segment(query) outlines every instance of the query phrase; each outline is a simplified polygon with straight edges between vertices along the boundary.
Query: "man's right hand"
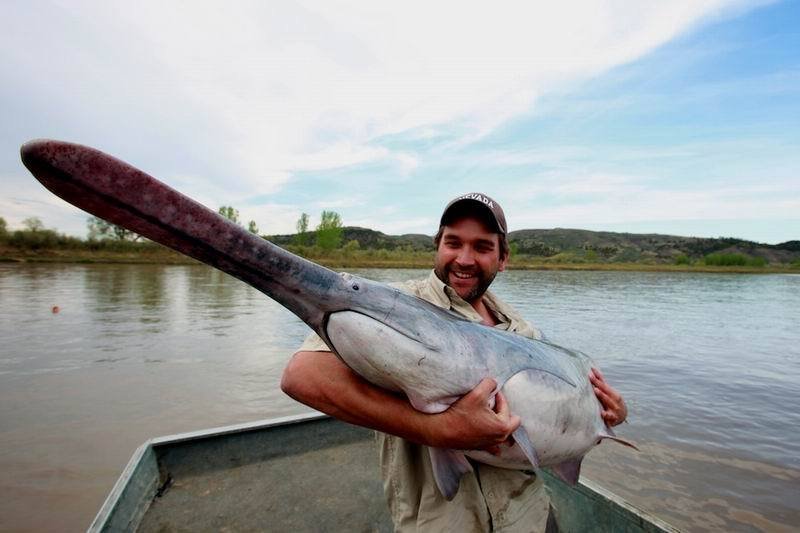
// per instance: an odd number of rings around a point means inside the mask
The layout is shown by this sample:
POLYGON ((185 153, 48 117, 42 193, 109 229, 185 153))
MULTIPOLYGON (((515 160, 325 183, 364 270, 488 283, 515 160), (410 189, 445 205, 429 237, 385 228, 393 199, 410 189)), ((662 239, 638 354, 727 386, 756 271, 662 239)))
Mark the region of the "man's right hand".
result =
POLYGON ((471 391, 453 404, 441 414, 442 431, 444 439, 438 447, 457 449, 479 449, 498 454, 502 443, 510 441, 511 434, 518 428, 521 422, 519 417, 511 413, 504 395, 498 391, 494 397, 493 408, 491 400, 497 385, 493 378, 485 378, 471 391))
POLYGON ((414 409, 404 395, 393 393, 369 383, 354 372, 340 359, 331 352, 301 352, 295 353, 284 371, 281 386, 283 391, 293 398, 311 407, 347 422, 395 435, 419 444, 450 449, 481 449, 494 453, 499 453, 499 445, 507 441, 520 424, 519 417, 512 415, 504 396, 498 392, 494 397, 494 406, 490 406, 490 399, 496 388, 495 380, 487 378, 443 412, 436 414, 426 414, 414 409))

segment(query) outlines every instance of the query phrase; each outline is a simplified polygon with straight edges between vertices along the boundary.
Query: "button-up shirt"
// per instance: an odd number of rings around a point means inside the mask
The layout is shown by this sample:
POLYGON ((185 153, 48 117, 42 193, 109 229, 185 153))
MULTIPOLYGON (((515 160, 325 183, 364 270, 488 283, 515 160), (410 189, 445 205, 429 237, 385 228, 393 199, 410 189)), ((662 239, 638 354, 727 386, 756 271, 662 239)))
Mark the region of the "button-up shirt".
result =
MULTIPOLYGON (((544 530, 548 511, 548 499, 541 480, 531 472, 503 469, 472 461, 474 471, 463 475, 456 498, 448 502, 439 492, 436 486, 427 447, 387 434, 376 432, 384 489, 396 531, 443 531, 474 532, 493 531, 523 532, 544 530)), ((427 278, 412 280, 394 285, 399 289, 459 314, 474 322, 481 322, 482 318, 473 307, 442 281, 432 271, 427 278)), ((498 322, 494 327, 535 339, 543 338, 541 332, 526 321, 513 309, 487 290, 482 300, 498 322)), ((297 351, 329 351, 328 346, 315 334, 311 334, 297 351)))

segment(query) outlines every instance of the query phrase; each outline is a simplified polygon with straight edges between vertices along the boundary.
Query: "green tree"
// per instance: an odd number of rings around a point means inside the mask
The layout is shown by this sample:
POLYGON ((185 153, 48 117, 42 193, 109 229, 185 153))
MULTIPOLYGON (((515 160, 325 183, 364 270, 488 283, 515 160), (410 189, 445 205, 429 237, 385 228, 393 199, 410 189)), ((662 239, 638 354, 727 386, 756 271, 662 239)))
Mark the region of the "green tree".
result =
POLYGON ((30 232, 35 232, 44 230, 44 226, 42 221, 37 217, 29 217, 22 221, 23 226, 30 232))
POLYGON ((306 213, 302 213, 298 220, 297 219, 296 228, 297 232, 293 240, 295 244, 300 245, 308 245, 308 235, 309 215, 306 213))
POLYGON ((8 233, 7 228, 7 224, 4 218, 0 217, 0 241, 3 241, 7 239, 8 233))
POLYGON ((87 219, 88 233, 89 240, 108 239, 123 241, 135 242, 142 238, 140 235, 134 232, 97 217, 93 216, 87 219))
POLYGON ((227 219, 235 223, 240 225, 239 211, 231 206, 222 206, 218 209, 218 213, 227 219))
POLYGON ((341 218, 339 214, 333 211, 322 211, 320 223, 317 227, 317 245, 324 250, 328 251, 337 248, 341 245, 342 235, 343 231, 341 218))
POLYGON ((67 240, 64 237, 59 235, 55 230, 45 228, 41 220, 37 217, 28 217, 21 222, 25 229, 15 231, 11 234, 7 236, 8 243, 14 247, 26 249, 42 249, 55 248, 67 240))
POLYGON ((257 235, 259 232, 259 230, 255 221, 254 220, 250 220, 248 224, 248 231, 252 233, 257 235))

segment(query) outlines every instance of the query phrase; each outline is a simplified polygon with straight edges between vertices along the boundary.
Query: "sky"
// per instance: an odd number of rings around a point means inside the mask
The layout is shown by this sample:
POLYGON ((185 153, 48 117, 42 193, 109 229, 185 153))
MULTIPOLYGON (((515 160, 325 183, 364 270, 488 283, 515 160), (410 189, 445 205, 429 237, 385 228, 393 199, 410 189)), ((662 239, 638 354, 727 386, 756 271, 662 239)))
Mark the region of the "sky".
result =
POLYGON ((708 237, 737 237, 771 244, 800 239, 800 2, 693 0, 683 1, 440 2, 308 1, 157 2, 8 0, 0 3, 0 215, 13 230, 29 217, 39 217, 47 228, 85 237, 87 215, 54 196, 37 183, 19 161, 19 145, 33 138, 51 138, 93 146, 128 162, 211 208, 233 205, 264 234, 293 233, 301 213, 309 213, 313 227, 324 209, 338 212, 345 225, 367 227, 390 234, 435 233, 443 207, 456 195, 485 192, 504 206, 510 230, 557 227, 708 237))

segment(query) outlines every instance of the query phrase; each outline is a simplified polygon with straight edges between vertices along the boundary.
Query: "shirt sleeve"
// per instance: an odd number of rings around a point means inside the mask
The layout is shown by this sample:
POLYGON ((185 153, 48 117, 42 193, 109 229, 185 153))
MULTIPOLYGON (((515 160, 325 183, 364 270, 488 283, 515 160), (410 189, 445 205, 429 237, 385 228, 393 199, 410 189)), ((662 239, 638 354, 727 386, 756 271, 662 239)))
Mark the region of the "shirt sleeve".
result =
POLYGON ((327 352, 332 351, 323 340, 316 333, 312 332, 306 338, 297 351, 320 351, 327 352))

